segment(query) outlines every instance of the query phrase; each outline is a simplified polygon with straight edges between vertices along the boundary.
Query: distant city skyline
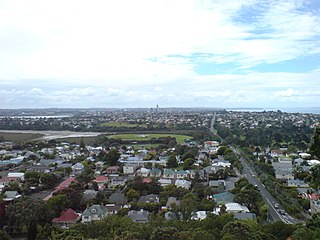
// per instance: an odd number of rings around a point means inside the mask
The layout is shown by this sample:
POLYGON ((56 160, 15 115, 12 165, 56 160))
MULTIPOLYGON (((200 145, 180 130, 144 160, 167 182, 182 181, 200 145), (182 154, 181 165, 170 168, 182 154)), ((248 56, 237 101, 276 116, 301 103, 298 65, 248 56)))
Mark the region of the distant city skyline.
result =
POLYGON ((82 0, 56 1, 22 1, 0 0, 0 108, 107 108, 158 107, 275 108, 273 109, 320 107, 320 2, 316 0, 205 0, 153 0, 86 1, 82 0))

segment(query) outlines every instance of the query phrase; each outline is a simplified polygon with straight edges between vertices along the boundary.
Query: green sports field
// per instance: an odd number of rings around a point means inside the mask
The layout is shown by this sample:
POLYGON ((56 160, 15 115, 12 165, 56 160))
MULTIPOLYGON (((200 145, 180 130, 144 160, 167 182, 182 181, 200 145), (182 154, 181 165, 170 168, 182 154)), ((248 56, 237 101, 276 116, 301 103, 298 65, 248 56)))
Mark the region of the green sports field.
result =
POLYGON ((137 134, 119 134, 109 135, 106 137, 113 138, 118 138, 123 140, 140 141, 147 141, 153 139, 151 138, 168 137, 176 138, 177 143, 183 143, 186 139, 190 139, 192 138, 191 136, 175 134, 146 134, 141 133, 137 134))

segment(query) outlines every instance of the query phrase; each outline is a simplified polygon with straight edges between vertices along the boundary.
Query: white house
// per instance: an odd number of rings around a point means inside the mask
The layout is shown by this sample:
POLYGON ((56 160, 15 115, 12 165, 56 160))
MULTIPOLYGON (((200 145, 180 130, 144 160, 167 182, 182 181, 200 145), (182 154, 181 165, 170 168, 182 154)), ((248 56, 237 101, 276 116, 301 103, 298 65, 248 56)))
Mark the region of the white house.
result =
POLYGON ((226 206, 226 212, 231 213, 239 213, 241 212, 246 213, 250 212, 248 208, 245 206, 243 206, 238 203, 227 203, 226 206))
POLYGON ((22 181, 24 181, 25 173, 17 172, 9 172, 7 175, 7 177, 16 178, 22 181))
POLYGON ((175 186, 187 189, 190 189, 191 185, 191 182, 187 180, 179 179, 178 178, 175 182, 175 186))
POLYGON ((123 166, 123 173, 128 175, 130 174, 134 174, 137 169, 139 165, 135 164, 127 164, 123 166))
POLYGON ((144 177, 148 177, 149 173, 150 173, 150 169, 144 168, 140 168, 142 169, 137 170, 136 174, 141 176, 144 177))

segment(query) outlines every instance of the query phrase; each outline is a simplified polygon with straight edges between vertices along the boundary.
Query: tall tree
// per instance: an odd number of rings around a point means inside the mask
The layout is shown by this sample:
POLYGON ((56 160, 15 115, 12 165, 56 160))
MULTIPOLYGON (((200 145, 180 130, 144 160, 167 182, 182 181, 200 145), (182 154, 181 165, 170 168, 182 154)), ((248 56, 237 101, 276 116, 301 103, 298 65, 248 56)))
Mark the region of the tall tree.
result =
POLYGON ((167 163, 167 167, 170 168, 174 168, 178 167, 178 163, 176 157, 173 155, 171 155, 168 160, 167 163))
POLYGON ((311 186, 316 189, 319 189, 320 185, 320 165, 317 165, 313 166, 310 170, 311 174, 309 179, 310 179, 311 186))
POLYGON ((118 165, 118 161, 120 157, 120 153, 115 149, 111 149, 106 155, 105 159, 106 159, 107 164, 110 164, 108 165, 113 166, 118 165))
POLYGON ((28 235, 28 239, 35 239, 37 229, 37 225, 43 226, 47 223, 51 221, 53 215, 47 205, 43 200, 39 199, 35 200, 27 197, 22 197, 17 200, 12 204, 7 206, 6 214, 8 222, 8 226, 9 232, 16 230, 17 232, 21 232, 22 228, 26 227, 28 235))
POLYGON ((314 133, 311 140, 309 151, 310 153, 320 159, 320 126, 317 126, 314 131, 314 133))

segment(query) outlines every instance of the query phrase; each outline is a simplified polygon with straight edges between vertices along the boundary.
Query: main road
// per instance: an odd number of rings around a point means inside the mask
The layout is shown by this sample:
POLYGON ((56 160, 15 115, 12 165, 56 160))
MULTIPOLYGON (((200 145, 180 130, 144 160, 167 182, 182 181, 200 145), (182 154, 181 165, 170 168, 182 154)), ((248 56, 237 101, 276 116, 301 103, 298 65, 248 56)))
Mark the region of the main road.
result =
POLYGON ((268 211, 269 219, 272 221, 281 221, 285 223, 292 224, 298 223, 302 222, 290 216, 283 208, 279 203, 266 189, 264 185, 259 179, 254 171, 244 158, 240 157, 240 155, 235 148, 231 147, 230 147, 235 154, 239 159, 241 162, 243 166, 243 171, 242 175, 248 179, 249 183, 250 183, 258 188, 264 201, 265 201, 268 206, 268 211))

